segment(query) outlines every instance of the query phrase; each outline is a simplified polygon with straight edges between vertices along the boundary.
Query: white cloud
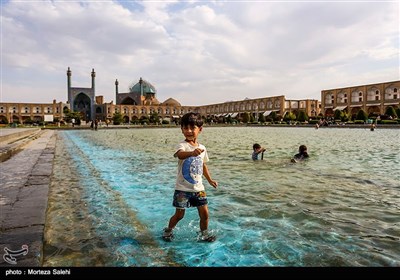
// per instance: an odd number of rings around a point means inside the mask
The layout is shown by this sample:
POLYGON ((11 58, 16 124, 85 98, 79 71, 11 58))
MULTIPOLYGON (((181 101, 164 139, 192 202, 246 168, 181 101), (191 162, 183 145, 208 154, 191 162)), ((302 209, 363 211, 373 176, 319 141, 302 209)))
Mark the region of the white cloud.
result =
POLYGON ((161 102, 172 96, 184 105, 199 105, 266 96, 284 95, 292 99, 312 98, 320 99, 321 89, 399 80, 399 4, 391 2, 368 3, 358 2, 253 2, 157 1, 153 2, 113 1, 35 1, 29 2, 9 1, 2 4, 2 86, 1 101, 20 102, 38 102, 66 101, 66 69, 72 67, 72 85, 78 87, 90 87, 90 73, 93 67, 96 72, 96 95, 103 95, 106 102, 115 100, 115 79, 119 79, 119 92, 126 92, 131 84, 142 77, 155 85, 158 91, 157 97, 161 102))

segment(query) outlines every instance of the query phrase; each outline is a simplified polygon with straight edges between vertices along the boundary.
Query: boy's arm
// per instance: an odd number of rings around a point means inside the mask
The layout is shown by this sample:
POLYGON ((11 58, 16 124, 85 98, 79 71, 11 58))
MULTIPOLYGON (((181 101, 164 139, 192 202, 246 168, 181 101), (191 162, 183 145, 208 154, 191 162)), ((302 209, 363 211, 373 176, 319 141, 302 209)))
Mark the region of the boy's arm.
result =
POLYGON ((215 188, 217 188, 218 184, 218 182, 212 179, 210 173, 206 164, 204 162, 203 164, 203 174, 209 183, 211 185, 215 188))
POLYGON ((192 156, 197 156, 201 154, 204 150, 199 148, 196 148, 196 149, 192 151, 187 151, 179 150, 173 155, 176 157, 177 157, 182 160, 192 156))
POLYGON ((263 153, 267 150, 266 149, 262 147, 263 148, 261 148, 255 152, 258 154, 263 153))

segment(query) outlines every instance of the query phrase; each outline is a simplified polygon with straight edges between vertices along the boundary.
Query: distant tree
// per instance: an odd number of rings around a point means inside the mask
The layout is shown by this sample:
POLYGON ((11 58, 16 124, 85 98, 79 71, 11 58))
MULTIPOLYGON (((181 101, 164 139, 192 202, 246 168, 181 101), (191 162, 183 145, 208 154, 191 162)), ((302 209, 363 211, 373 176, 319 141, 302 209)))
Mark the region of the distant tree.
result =
POLYGON ((247 112, 246 112, 242 114, 242 122, 244 123, 248 123, 250 119, 249 113, 247 112))
POLYGON ((114 125, 118 125, 122 123, 123 121, 123 117, 121 113, 119 112, 117 112, 113 114, 113 123, 114 125))
POLYGON ((277 121, 278 119, 277 113, 274 111, 273 112, 272 111, 268 117, 269 117, 273 120, 271 121, 277 121))
POLYGON ((65 118, 68 123, 71 122, 72 119, 75 119, 75 125, 76 123, 78 126, 78 122, 80 124, 81 117, 81 113, 79 112, 72 112, 68 110, 69 111, 65 114, 65 118))
POLYGON ((142 124, 146 124, 150 123, 149 117, 145 116, 142 116, 140 119, 140 123, 142 124))
POLYGON ((150 115, 149 122, 155 124, 159 123, 159 117, 157 112, 154 112, 150 115))
POLYGON ((397 118, 398 116, 395 110, 392 106, 390 106, 386 108, 385 115, 391 116, 393 118, 397 118))
POLYGON ((350 117, 350 113, 348 113, 344 111, 342 111, 341 118, 342 121, 345 122, 349 121, 350 117))
POLYGON ((261 112, 259 115, 258 121, 262 123, 264 123, 265 122, 265 118, 263 114, 261 112))
POLYGON ((368 117, 367 113, 363 110, 361 110, 363 109, 359 110, 356 116, 356 120, 361 120, 365 121, 369 118, 368 117))
POLYGON ((292 121, 296 120, 296 115, 292 112, 287 112, 284 117, 284 119, 283 117, 284 121, 289 122, 287 121, 292 121))
POLYGON ((343 112, 341 110, 337 109, 336 109, 334 113, 334 119, 337 120, 341 120, 343 115, 343 112))
POLYGON ((0 116, 0 124, 8 124, 9 123, 8 119, 4 116, 0 116))
POLYGON ((297 116, 297 120, 300 122, 304 122, 309 120, 309 118, 305 111, 299 111, 298 115, 297 116))
POLYGON ((396 111, 397 117, 400 117, 400 108, 397 108, 396 111))

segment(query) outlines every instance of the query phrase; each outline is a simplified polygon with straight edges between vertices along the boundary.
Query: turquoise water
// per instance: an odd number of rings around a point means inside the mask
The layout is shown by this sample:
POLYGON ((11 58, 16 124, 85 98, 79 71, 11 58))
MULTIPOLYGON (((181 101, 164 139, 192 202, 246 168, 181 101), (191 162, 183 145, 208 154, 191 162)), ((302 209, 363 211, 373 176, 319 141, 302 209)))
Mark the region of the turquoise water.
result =
POLYGON ((249 266, 400 266, 400 214, 400 129, 378 129, 374 131, 367 129, 323 128, 222 127, 205 127, 198 140, 207 147, 210 158, 208 165, 213 178, 220 183, 216 190, 205 181, 210 213, 209 229, 219 237, 215 243, 198 242, 199 219, 196 208, 188 209, 184 218, 175 229, 175 241, 167 244, 159 237, 173 212, 172 201, 177 162, 173 157, 175 144, 182 140, 183 135, 178 128, 67 131, 59 132, 46 224, 44 258, 44 266, 214 266, 218 267, 249 266), (296 153, 300 144, 307 144, 310 157, 307 162, 292 164, 289 159, 296 153), (255 141, 268 148, 263 161, 251 161, 252 145, 255 141))

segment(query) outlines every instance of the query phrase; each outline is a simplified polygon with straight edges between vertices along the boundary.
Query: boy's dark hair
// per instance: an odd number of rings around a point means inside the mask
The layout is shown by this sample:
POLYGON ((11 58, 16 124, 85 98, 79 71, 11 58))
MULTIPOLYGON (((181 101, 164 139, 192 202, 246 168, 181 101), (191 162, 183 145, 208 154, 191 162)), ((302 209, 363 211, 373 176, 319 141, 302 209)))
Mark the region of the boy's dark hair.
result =
POLYGON ((257 143, 253 144, 253 150, 261 148, 261 145, 257 143))
POLYGON ((306 151, 307 149, 306 145, 302 145, 299 147, 299 151, 302 152, 306 151))
POLYGON ((192 126, 202 127, 203 123, 203 119, 202 121, 201 116, 199 113, 189 112, 189 113, 184 114, 181 120, 181 127, 192 126))

